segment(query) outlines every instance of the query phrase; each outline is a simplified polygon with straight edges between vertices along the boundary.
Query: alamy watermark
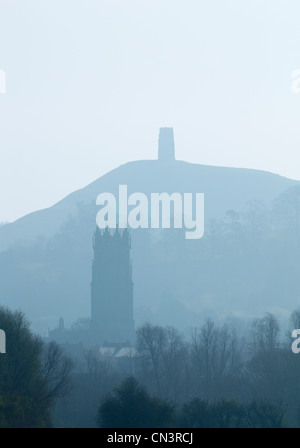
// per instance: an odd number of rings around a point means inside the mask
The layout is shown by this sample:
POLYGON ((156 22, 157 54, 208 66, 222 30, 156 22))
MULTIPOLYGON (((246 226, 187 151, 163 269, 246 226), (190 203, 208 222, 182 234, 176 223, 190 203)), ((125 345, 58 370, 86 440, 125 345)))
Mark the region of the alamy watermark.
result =
POLYGON ((96 219, 97 224, 100 229, 108 228, 113 229, 118 228, 123 229, 129 227, 133 229, 145 228, 157 229, 161 228, 166 229, 170 228, 173 223, 173 228, 178 229, 183 228, 188 229, 185 233, 185 239, 201 239, 204 233, 204 193, 196 193, 194 198, 194 193, 186 193, 182 194, 176 192, 171 194, 165 193, 150 193, 150 205, 146 194, 139 192, 132 193, 128 196, 127 189, 127 185, 119 185, 118 201, 114 194, 106 192, 99 194, 96 200, 96 204, 103 206, 97 214, 96 219))
POLYGON ((2 330, 0 330, 0 354, 2 353, 6 353, 6 335, 4 331, 2 330))
POLYGON ((5 94, 6 92, 6 74, 4 70, 0 69, 0 94, 5 94))
POLYGON ((300 342, 300 329, 294 329, 292 332, 292 338, 296 338, 292 343, 291 350, 292 348, 293 353, 298 354, 300 351, 300 346, 299 348, 300 342))

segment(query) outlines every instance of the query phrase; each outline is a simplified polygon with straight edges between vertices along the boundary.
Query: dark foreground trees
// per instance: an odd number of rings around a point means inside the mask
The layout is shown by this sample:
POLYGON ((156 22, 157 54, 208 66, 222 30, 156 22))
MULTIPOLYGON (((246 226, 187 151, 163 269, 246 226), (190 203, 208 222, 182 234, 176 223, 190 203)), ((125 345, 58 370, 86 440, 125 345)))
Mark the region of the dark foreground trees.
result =
POLYGON ((220 400, 214 403, 210 403, 206 400, 196 398, 183 406, 179 416, 179 426, 185 428, 279 428, 283 427, 283 420, 286 410, 282 403, 270 402, 264 400, 254 401, 247 403, 241 404, 234 400, 220 400))
POLYGON ((100 406, 98 412, 97 420, 100 427, 109 428, 164 428, 173 427, 175 416, 174 410, 172 406, 156 398, 151 397, 143 387, 139 385, 135 378, 129 377, 111 394, 107 398, 100 406))
POLYGON ((56 343, 44 344, 42 340, 31 332, 29 324, 21 311, 11 311, 6 308, 0 307, 0 328, 6 332, 6 354, 0 354, 0 427, 13 427, 17 428, 28 427, 51 427, 50 411, 57 397, 67 394, 70 389, 70 376, 73 364, 71 360, 66 357, 56 343))
POLYGON ((135 378, 129 377, 105 399, 99 407, 97 418, 98 426, 106 428, 219 428, 282 428, 286 409, 281 402, 269 402, 265 400, 254 400, 248 403, 240 403, 235 400, 221 399, 215 402, 197 398, 177 408, 161 400, 151 397, 144 387, 140 386, 135 378))
POLYGON ((61 403, 54 413, 54 421, 59 426, 70 427, 96 427, 96 413, 101 426, 112 427, 149 427, 153 426, 180 427, 208 427, 221 428, 242 427, 257 428, 300 427, 300 385, 297 379, 300 374, 300 354, 295 354, 291 348, 292 341, 291 330, 300 327, 300 311, 296 310, 291 317, 291 328, 287 340, 279 337, 283 332, 276 317, 269 313, 260 318, 254 320, 252 325, 239 326, 235 324, 220 325, 208 319, 189 337, 170 327, 163 327, 147 323, 137 331, 137 342, 135 350, 131 350, 129 355, 120 357, 101 353, 96 349, 86 355, 86 365, 81 363, 75 374, 75 387, 73 396, 61 403), (168 410, 170 401, 174 407, 170 419, 156 421, 150 407, 168 410), (124 379, 133 375, 138 383, 123 383, 124 379))

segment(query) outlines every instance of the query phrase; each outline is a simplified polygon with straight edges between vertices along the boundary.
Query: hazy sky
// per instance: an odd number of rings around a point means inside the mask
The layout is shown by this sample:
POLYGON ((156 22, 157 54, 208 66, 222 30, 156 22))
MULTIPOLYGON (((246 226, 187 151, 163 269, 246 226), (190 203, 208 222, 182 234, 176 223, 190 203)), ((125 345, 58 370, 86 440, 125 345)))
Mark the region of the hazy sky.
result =
POLYGON ((300 94, 291 93, 292 71, 300 67, 300 0, 25 0, 0 0, 0 69, 5 70, 7 79, 6 94, 0 94, 0 221, 13 220, 31 211, 49 206, 73 191, 84 186, 108 171, 130 160, 156 158, 159 126, 174 126, 177 158, 196 163, 262 169, 300 180, 300 94))

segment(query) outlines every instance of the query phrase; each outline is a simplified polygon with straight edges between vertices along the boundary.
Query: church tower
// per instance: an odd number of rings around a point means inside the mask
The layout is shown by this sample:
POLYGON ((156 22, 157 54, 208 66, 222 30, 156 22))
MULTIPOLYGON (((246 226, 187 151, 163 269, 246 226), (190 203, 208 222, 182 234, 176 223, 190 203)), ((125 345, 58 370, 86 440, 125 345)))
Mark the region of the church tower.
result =
POLYGON ((107 228, 102 232, 97 226, 94 236, 93 246, 94 250, 94 257, 92 267, 91 300, 91 330, 94 343, 102 344, 107 343, 126 343, 133 344, 135 336, 133 314, 133 293, 132 270, 130 256, 130 251, 131 245, 129 232, 126 229, 121 232, 118 228, 113 233, 107 228))

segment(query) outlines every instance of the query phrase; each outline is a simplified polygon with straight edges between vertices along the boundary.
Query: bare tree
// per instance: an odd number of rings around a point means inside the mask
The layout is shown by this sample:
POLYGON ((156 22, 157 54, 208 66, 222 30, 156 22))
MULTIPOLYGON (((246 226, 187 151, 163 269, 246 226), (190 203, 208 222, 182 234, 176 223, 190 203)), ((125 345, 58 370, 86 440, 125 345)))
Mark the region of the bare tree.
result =
POLYGON ((252 334, 254 353, 266 352, 265 353, 273 351, 278 345, 278 337, 280 329, 279 322, 277 318, 271 313, 267 313, 263 318, 255 319, 252 324, 252 334))
POLYGON ((158 326, 154 326, 149 323, 147 323, 137 330, 137 350, 142 361, 147 363, 152 370, 153 368, 156 384, 157 391, 159 395, 161 390, 160 371, 160 365, 162 357, 163 352, 166 345, 166 334, 164 328, 158 326))
POLYGON ((214 368, 215 356, 217 349, 217 333, 215 324, 211 319, 207 319, 200 329, 201 330, 195 329, 192 335, 192 356, 198 377, 198 382, 200 382, 200 387, 205 390, 206 399, 210 397, 212 387, 211 386, 214 368))
POLYGON ((192 361, 196 375, 195 382, 197 382, 201 395, 208 399, 216 398, 216 394, 218 393, 217 386, 221 389, 222 385, 227 378, 234 377, 237 373, 241 364, 241 358, 240 345, 237 337, 234 331, 229 331, 228 327, 217 328, 214 322, 210 319, 205 321, 200 330, 196 329, 192 335, 192 361))
POLYGON ((188 386, 187 376, 189 375, 189 358, 188 360, 189 353, 188 346, 185 342, 182 334, 176 329, 172 327, 168 327, 165 329, 166 341, 162 355, 162 368, 163 378, 162 376, 164 394, 164 398, 172 399, 175 402, 179 402, 185 399, 189 389, 183 387, 184 383, 188 386))
POLYGON ((56 399, 67 395, 72 391, 71 373, 74 366, 73 362, 70 358, 66 356, 56 342, 51 342, 45 346, 42 356, 42 365, 44 381, 47 387, 46 388, 47 392, 39 399, 43 400, 47 400, 50 405, 52 405, 56 399))
POLYGON ((290 321, 293 329, 300 329, 300 309, 297 309, 292 312, 290 317, 290 321))

